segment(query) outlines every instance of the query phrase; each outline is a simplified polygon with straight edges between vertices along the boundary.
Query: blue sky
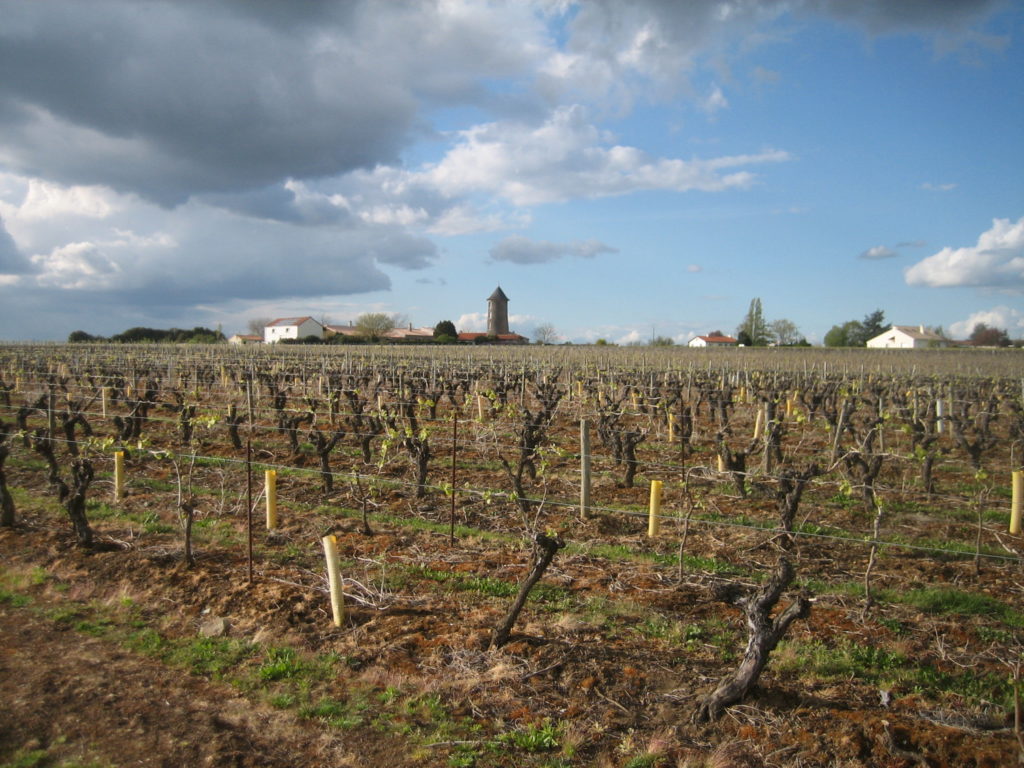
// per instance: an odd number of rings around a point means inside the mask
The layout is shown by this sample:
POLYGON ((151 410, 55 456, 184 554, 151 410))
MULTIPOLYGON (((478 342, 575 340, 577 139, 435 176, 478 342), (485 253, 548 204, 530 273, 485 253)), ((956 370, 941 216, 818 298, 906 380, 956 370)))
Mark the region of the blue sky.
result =
POLYGON ((527 335, 546 322, 565 340, 629 342, 667 335, 680 343, 713 330, 733 332, 755 296, 769 319, 788 318, 813 342, 832 326, 881 308, 891 323, 939 326, 962 338, 980 321, 1024 335, 1024 4, 990 0, 869 0, 693 1, 379 2, 25 2, 0 1, 0 339, 62 339, 75 329, 106 335, 134 326, 208 326, 243 332, 252 319, 308 314, 341 324, 369 311, 395 313, 420 326, 451 318, 461 330, 483 330, 487 296, 500 284, 509 297, 512 328, 527 335))

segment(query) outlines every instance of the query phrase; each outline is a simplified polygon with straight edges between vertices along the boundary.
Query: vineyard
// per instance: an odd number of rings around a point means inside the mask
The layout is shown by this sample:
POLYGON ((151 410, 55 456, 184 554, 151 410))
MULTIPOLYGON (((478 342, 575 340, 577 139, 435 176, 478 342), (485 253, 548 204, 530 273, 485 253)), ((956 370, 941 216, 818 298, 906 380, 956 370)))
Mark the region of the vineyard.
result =
POLYGON ((1019 682, 1024 658, 1024 538, 1011 524, 1013 473, 1024 468, 1024 365, 1017 351, 692 350, 540 348, 229 348, 221 346, 11 345, 0 348, 0 610, 0 765, 75 765, 774 766, 1007 766, 1024 759, 1019 682), (324 539, 335 547, 340 606, 332 606, 324 539))

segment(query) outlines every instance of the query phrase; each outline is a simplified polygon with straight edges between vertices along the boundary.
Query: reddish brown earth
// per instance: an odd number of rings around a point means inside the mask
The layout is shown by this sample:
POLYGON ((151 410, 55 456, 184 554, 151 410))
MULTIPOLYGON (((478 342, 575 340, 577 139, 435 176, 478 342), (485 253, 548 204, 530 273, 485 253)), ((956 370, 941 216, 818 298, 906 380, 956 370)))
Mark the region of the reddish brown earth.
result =
MULTIPOLYGON (((780 609, 801 591, 814 600, 809 618, 796 622, 750 696, 708 726, 690 722, 696 706, 742 658, 746 635, 740 610, 714 597, 723 580, 748 590, 773 569, 780 555, 772 485, 736 496, 727 478, 705 469, 682 482, 676 447, 655 433, 642 447, 643 470, 635 488, 621 488, 621 471, 605 455, 595 470, 596 518, 580 522, 573 507, 546 504, 532 522, 498 492, 509 489, 497 455, 516 456, 510 423, 462 426, 456 518, 466 529, 452 543, 445 533, 451 501, 437 486, 448 480, 445 447, 435 426, 431 491, 421 500, 412 492, 409 458, 395 447, 382 465, 363 465, 351 440, 331 457, 339 488, 325 500, 316 472, 279 473, 280 529, 268 534, 256 520, 253 584, 247 581, 244 454, 230 448, 223 432, 202 428, 191 448, 206 458, 233 458, 233 464, 179 464, 196 497, 195 566, 184 565, 175 468, 154 449, 179 447, 175 416, 162 413, 145 425, 146 449, 130 451, 128 496, 116 510, 99 501, 111 499, 110 453, 92 453, 98 476, 88 496, 98 547, 81 549, 34 453, 15 439, 5 473, 17 495, 18 525, 0 531, 0 768, 141 766, 539 766, 855 768, 1007 768, 1023 754, 1005 681, 1024 650, 1018 618, 1024 606, 1023 539, 1006 535, 1004 520, 987 520, 981 529, 988 559, 933 551, 935 543, 974 543, 977 483, 951 442, 943 447, 937 500, 922 502, 913 461, 888 459, 880 483, 886 504, 919 502, 931 511, 892 511, 881 536, 920 543, 925 549, 886 548, 872 569, 871 587, 897 596, 931 587, 989 597, 1008 613, 926 611, 892 597, 866 610, 862 593, 871 523, 858 500, 838 499, 839 471, 808 491, 797 519, 843 533, 849 541, 800 537, 791 553, 800 583, 785 593, 780 609), (531 563, 527 528, 560 533, 572 546, 558 554, 504 647, 490 650, 488 642, 531 563), (348 612, 341 628, 331 623, 320 538, 329 531, 338 537, 348 612), (211 639, 214 648, 245 647, 247 651, 216 670, 189 662, 187 654, 213 619, 225 619, 226 636, 211 639), (664 536, 649 541, 643 514, 651 478, 666 480, 664 536), (860 663, 832 673, 807 661, 814 646, 825 652, 863 652, 860 663), (295 679, 270 677, 269 663, 291 650, 306 670, 295 679), (714 524, 680 522, 686 509, 717 516, 714 524), (364 534, 355 513, 365 502, 374 533, 364 534), (685 529, 685 555, 701 560, 674 565, 685 529), (934 670, 936 682, 921 682, 921 670, 934 670), (360 488, 341 478, 361 473, 360 488)), ((578 498, 577 419, 565 414, 552 429, 545 476, 529 490, 550 500, 578 498)), ((293 455, 265 405, 255 456, 270 467, 316 468, 308 447, 293 455)), ((791 423, 785 446, 790 467, 821 459, 829 444, 821 427, 791 423)), ((702 423, 687 467, 713 465, 712 426, 702 423)), ((1008 475, 1011 440, 1006 438, 984 458, 994 477, 1008 475)), ((908 453, 907 436, 892 428, 887 444, 894 455, 908 453)), ((750 412, 733 422, 738 434, 751 432, 750 412)), ((98 433, 109 434, 111 425, 94 415, 98 433)), ((46 424, 37 412, 28 426, 46 424)))
MULTIPOLYGON (((890 706, 882 707, 879 691, 854 680, 809 682, 769 668, 755 694, 713 726, 695 727, 687 719, 696 702, 737 660, 724 660, 712 637, 689 645, 647 638, 631 629, 651 611, 692 623, 720 617, 735 652, 742 648, 737 610, 710 601, 697 578, 678 585, 651 564, 624 564, 611 574, 592 556, 566 555, 546 579, 580 596, 627 597, 616 618, 603 623, 581 611, 526 612, 507 647, 488 651, 487 638, 509 601, 447 591, 430 581, 411 581, 403 592, 377 593, 377 605, 352 606, 343 628, 333 628, 319 572, 268 562, 272 554, 310 532, 292 522, 269 544, 258 546, 255 585, 247 585, 245 561, 240 556, 201 550, 195 569, 185 570, 169 539, 123 550, 83 553, 56 521, 41 518, 0 534, 0 550, 6 574, 46 573, 20 589, 29 605, 0 604, 0 701, 5 702, 0 757, 45 750, 49 765, 228 765, 452 765, 453 746, 439 742, 475 741, 550 720, 567 725, 573 753, 560 763, 542 761, 566 753, 518 754, 514 763, 482 753, 478 765, 626 765, 640 754, 659 755, 654 765, 892 766, 1008 766, 1018 750, 1008 717, 907 691, 894 693, 890 706), (379 696, 391 687, 408 696, 425 691, 439 695, 451 720, 476 724, 482 731, 423 739, 399 733, 416 718, 400 711, 388 725, 362 723, 341 729, 267 705, 266 695, 188 673, 124 646, 125 628, 98 632, 75 624, 105 606, 122 628, 126 604, 136 607, 130 619, 170 638, 193 638, 210 615, 229 618, 229 636, 308 653, 335 652, 347 660, 323 689, 341 697, 354 688, 379 696)), ((462 542, 453 548, 439 535, 382 529, 367 538, 352 521, 336 526, 343 560, 374 562, 361 572, 353 564, 350 577, 366 585, 383 563, 418 564, 437 571, 519 578, 529 556, 521 547, 462 542)), ((860 605, 829 601, 818 604, 795 637, 870 643, 889 630, 857 619, 860 605)), ((957 623, 917 616, 942 633, 956 655, 957 623)), ((920 653, 919 639, 902 639, 908 653, 920 653)), ((966 577, 969 567, 954 563, 952 578, 966 577)))

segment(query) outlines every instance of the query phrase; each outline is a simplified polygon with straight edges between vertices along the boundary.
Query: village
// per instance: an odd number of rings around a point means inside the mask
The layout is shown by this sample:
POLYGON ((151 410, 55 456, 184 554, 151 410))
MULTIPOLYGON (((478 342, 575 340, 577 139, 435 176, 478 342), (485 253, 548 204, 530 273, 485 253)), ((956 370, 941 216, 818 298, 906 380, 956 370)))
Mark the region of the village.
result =
MULTIPOLYGON (((477 344, 529 344, 530 338, 510 330, 508 312, 509 298, 499 285, 487 299, 487 332, 458 332, 450 321, 444 321, 433 327, 414 327, 412 322, 396 328, 384 314, 365 315, 369 322, 350 321, 341 325, 322 322, 311 316, 285 317, 275 319, 264 325, 262 334, 234 334, 226 340, 237 345, 314 342, 341 343, 373 342, 378 343, 432 343, 438 341, 477 344)), ((953 342, 925 326, 894 325, 866 340, 865 347, 879 349, 913 349, 950 347, 953 342)), ((740 339, 715 330, 708 334, 695 336, 686 345, 692 348, 717 348, 746 346, 740 339)), ((537 343, 546 343, 538 338, 537 343)))

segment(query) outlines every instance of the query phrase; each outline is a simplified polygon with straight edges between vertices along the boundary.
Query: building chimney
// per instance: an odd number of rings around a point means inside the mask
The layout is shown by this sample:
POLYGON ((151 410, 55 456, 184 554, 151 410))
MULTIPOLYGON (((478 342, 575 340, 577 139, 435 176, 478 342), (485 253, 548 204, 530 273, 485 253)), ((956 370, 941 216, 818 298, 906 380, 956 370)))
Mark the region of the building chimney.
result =
POLYGON ((925 333, 925 328, 923 324, 922 324, 920 325, 919 326, 919 330, 922 335, 925 333))

